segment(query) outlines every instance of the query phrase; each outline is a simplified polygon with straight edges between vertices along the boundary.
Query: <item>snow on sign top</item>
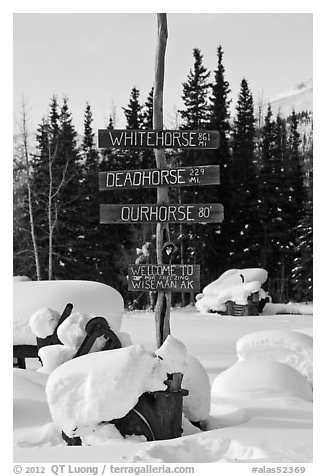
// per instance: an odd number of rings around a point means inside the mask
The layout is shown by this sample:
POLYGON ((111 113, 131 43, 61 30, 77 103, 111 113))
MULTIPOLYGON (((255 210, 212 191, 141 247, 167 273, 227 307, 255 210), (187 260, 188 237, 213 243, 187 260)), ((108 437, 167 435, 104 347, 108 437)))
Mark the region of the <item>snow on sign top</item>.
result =
POLYGON ((98 148, 105 148, 139 149, 152 148, 193 149, 215 149, 219 148, 219 132, 215 131, 195 130, 197 131, 177 130, 138 130, 98 129, 98 148))

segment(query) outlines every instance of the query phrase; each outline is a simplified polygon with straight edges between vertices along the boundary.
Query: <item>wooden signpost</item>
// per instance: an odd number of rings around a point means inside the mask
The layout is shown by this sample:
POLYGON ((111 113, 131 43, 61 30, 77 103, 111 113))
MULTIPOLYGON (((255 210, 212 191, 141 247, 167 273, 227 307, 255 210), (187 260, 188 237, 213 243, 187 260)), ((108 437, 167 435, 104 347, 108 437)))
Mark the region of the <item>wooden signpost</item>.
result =
POLYGON ((217 149, 219 146, 219 131, 195 130, 188 131, 184 130, 118 130, 98 129, 98 143, 100 148, 141 149, 163 149, 167 148, 178 149, 217 149))
POLYGON ((161 186, 196 186, 220 184, 220 169, 218 165, 207 165, 209 166, 187 167, 174 167, 162 169, 149 169, 131 170, 99 172, 99 191, 112 190, 118 190, 134 188, 147 188, 161 186))
POLYGON ((128 266, 128 287, 129 291, 150 292, 157 292, 155 312, 157 346, 160 347, 170 332, 171 292, 198 292, 200 288, 200 265, 176 264, 172 262, 176 253, 176 246, 170 240, 168 223, 219 223, 223 221, 224 212, 222 204, 216 203, 190 204, 169 204, 168 187, 174 187, 212 185, 220 183, 220 170, 218 165, 212 165, 185 167, 168 167, 164 149, 218 149, 220 140, 219 132, 208 130, 163 130, 163 96, 165 52, 167 39, 167 23, 166 14, 160 13, 156 15, 158 20, 158 37, 155 66, 155 78, 153 98, 153 130, 116 130, 98 129, 98 148, 143 149, 154 149, 157 169, 109 171, 99 173, 99 190, 103 191, 146 188, 153 187, 157 188, 157 204, 100 204, 100 224, 131 223, 156 223, 156 246, 157 264, 136 264, 128 266))

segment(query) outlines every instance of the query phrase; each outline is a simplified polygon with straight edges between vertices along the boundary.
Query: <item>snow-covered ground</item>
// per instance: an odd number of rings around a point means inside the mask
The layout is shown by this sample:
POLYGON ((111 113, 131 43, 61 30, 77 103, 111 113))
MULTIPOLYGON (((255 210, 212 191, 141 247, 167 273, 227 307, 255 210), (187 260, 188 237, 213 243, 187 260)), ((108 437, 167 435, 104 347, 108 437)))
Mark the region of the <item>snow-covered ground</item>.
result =
MULTIPOLYGON (((216 314, 200 313, 193 307, 171 310, 171 327, 173 336, 184 343, 188 353, 198 359, 207 372, 211 385, 211 403, 210 414, 205 420, 206 431, 201 431, 184 419, 183 424, 184 436, 178 439, 152 442, 144 442, 142 438, 123 438, 113 434, 104 442, 82 447, 67 447, 61 439, 59 430, 52 421, 45 393, 47 375, 35 371, 38 362, 30 360, 28 370, 14 369, 14 462, 121 462, 142 463, 146 462, 167 463, 234 462, 305 463, 312 462, 312 383, 311 363, 312 310, 310 306, 291 306, 275 309, 271 304, 261 316, 233 317, 216 314), (279 314, 283 310, 294 314, 279 314)), ((130 334, 133 344, 142 344, 147 351, 156 351, 154 312, 134 311, 124 313, 120 331, 130 334)))

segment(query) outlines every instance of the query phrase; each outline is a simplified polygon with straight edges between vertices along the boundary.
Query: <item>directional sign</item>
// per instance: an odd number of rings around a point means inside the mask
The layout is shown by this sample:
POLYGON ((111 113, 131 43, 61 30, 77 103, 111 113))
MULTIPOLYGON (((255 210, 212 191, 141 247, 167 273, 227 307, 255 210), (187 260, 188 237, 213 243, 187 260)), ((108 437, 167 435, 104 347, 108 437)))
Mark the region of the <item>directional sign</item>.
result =
POLYGON ((220 184, 220 169, 218 165, 208 165, 210 166, 187 167, 179 168, 151 169, 99 172, 99 190, 109 190, 137 188, 147 188, 161 186, 183 186, 220 184))
POLYGON ((205 204, 169 204, 165 205, 145 204, 128 204, 124 205, 116 204, 112 205, 104 204, 100 204, 100 224, 123 223, 130 223, 145 222, 149 223, 168 222, 191 223, 199 223, 222 222, 224 217, 224 208, 222 204, 216 203, 209 203, 205 204))
POLYGON ((138 130, 98 129, 98 148, 142 149, 153 148, 159 149, 161 148, 184 149, 215 149, 219 148, 219 131, 203 130, 190 131, 182 130, 138 130))
POLYGON ((159 291, 164 290, 176 292, 199 292, 200 288, 200 265, 168 265, 164 264, 160 265, 153 265, 148 264, 144 265, 128 265, 128 291, 159 291))

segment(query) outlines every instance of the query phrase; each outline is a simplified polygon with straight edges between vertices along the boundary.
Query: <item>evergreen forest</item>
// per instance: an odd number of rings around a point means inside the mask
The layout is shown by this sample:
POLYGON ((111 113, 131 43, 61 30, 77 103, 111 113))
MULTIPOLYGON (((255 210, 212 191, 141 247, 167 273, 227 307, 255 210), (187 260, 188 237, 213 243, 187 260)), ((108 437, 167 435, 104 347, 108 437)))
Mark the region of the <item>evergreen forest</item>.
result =
MULTIPOLYGON (((170 203, 223 203, 225 220, 219 224, 170 224, 171 239, 177 247, 176 263, 200 264, 201 270, 201 288, 219 277, 225 271, 232 268, 264 267, 270 277, 263 286, 271 295, 274 302, 312 301, 313 271, 312 134, 301 133, 300 123, 313 120, 309 111, 293 111, 289 117, 274 115, 269 104, 264 111, 260 104, 256 111, 250 86, 246 78, 241 80, 233 117, 230 113, 230 89, 223 63, 223 48, 218 46, 215 71, 207 71, 200 49, 193 49, 193 62, 182 86, 182 109, 178 112, 174 129, 197 130, 219 130, 221 146, 216 150, 165 150, 169 166, 220 165, 221 185, 170 188, 169 195, 170 203)), ((41 119, 36 131, 28 131, 28 116, 25 103, 19 113, 19 132, 15 138, 14 160, 13 275, 26 276, 33 280, 74 279, 98 281, 112 286, 122 293, 127 305, 141 308, 149 305, 149 297, 127 292, 127 264, 141 262, 141 249, 145 250, 151 260, 155 260, 155 224, 127 224, 99 225, 99 203, 156 203, 156 189, 149 189, 99 192, 98 175, 101 171, 155 168, 154 151, 148 150, 97 149, 91 104, 84 104, 84 128, 81 141, 74 126, 68 98, 59 99, 55 94, 49 101, 47 117, 41 119)), ((149 91, 144 105, 140 101, 140 91, 134 86, 130 93, 129 102, 123 109, 127 129, 152 129, 153 89, 149 91)), ((173 304, 186 305, 194 299, 192 295, 174 293, 173 304)), ((108 118, 107 128, 115 129, 115 118, 108 118)))

